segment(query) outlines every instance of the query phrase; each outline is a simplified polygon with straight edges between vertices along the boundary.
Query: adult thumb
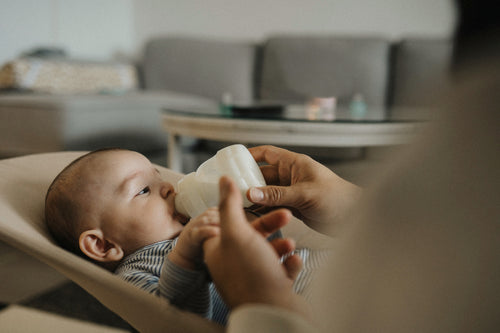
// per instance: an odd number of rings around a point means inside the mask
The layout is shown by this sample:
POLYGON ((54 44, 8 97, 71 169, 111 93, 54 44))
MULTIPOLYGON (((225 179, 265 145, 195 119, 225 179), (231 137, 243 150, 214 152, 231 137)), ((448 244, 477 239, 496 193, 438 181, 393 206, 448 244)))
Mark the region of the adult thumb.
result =
POLYGON ((290 190, 290 187, 278 186, 266 186, 262 187, 253 187, 248 190, 247 195, 248 199, 253 203, 262 205, 267 206, 292 206, 296 203, 297 199, 297 195, 296 191, 290 190))
POLYGON ((221 231, 222 233, 231 231, 233 229, 241 228, 241 224, 247 225, 245 216, 242 208, 243 204, 243 200, 241 193, 232 179, 226 176, 222 176, 219 182, 220 198, 219 208, 221 231))

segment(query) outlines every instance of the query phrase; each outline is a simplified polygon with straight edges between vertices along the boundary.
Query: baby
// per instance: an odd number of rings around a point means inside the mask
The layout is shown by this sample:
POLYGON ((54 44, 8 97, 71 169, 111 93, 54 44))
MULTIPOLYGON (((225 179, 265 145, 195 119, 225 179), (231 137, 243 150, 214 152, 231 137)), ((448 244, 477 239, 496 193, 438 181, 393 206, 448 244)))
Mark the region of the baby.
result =
POLYGON ((207 273, 202 264, 202 244, 205 239, 218 233, 219 216, 216 208, 209 209, 186 224, 187 218, 176 213, 174 206, 174 186, 162 179, 158 170, 141 154, 126 150, 112 149, 92 152, 79 158, 66 167, 55 179, 47 192, 45 208, 46 222, 51 233, 58 243, 66 249, 91 259, 95 262, 113 271, 124 279, 146 290, 166 298, 180 308, 194 312, 221 323, 225 322, 227 309, 209 280, 207 273))
MULTIPOLYGON (((174 203, 175 191, 172 185, 162 179, 159 172, 146 157, 136 152, 119 149, 105 149, 86 154, 69 164, 54 180, 47 192, 45 206, 46 223, 54 239, 64 248, 89 259, 112 271, 125 280, 152 293, 166 298, 177 307, 193 312, 225 325, 228 312, 227 308, 211 282, 202 260, 202 245, 205 240, 219 234, 219 216, 217 208, 210 208, 198 216, 189 220, 175 211, 174 203)), ((322 254, 303 249, 298 252, 304 262, 304 268, 296 279, 295 291, 301 293, 309 280, 313 268, 306 259, 312 254, 322 258, 322 254)), ((314 258, 310 263, 318 263, 318 259, 314 258)))

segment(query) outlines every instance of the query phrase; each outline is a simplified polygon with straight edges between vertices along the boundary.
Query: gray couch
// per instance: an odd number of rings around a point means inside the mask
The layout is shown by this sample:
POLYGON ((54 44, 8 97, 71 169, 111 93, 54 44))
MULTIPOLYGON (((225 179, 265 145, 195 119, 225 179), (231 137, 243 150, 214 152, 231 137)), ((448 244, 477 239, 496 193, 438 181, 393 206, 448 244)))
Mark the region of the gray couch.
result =
POLYGON ((326 96, 337 96, 339 103, 347 103, 356 92, 364 96, 369 108, 383 111, 374 117, 380 120, 391 115, 391 109, 409 106, 413 108, 428 104, 428 92, 438 91, 445 82, 451 51, 451 42, 442 40, 410 39, 397 43, 378 37, 312 36, 274 36, 260 44, 238 41, 223 41, 185 37, 168 37, 152 39, 145 45, 144 54, 139 68, 142 75, 141 90, 121 95, 52 95, 5 93, 0 94, 0 157, 50 151, 93 149, 105 146, 120 146, 145 152, 166 150, 166 134, 162 129, 159 115, 162 106, 188 107, 192 105, 216 105, 223 94, 230 94, 234 101, 273 100, 303 102, 311 97, 326 96))

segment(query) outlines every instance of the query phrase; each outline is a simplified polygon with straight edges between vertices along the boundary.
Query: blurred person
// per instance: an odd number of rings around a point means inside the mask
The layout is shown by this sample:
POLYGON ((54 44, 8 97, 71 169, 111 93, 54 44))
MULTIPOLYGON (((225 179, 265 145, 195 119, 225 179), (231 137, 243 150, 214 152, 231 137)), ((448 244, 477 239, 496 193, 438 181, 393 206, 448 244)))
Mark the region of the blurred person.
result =
POLYGON ((308 157, 272 147, 260 147, 250 150, 257 160, 269 162, 262 170, 270 186, 249 190, 248 197, 260 205, 289 207, 310 226, 330 235, 336 235, 335 253, 329 265, 315 281, 316 289, 310 309, 301 297, 291 292, 287 269, 271 258, 272 248, 264 245, 264 239, 249 227, 238 205, 242 198, 229 178, 221 179, 220 234, 205 241, 203 246, 205 260, 222 297, 233 310, 229 319, 228 332, 371 332, 492 332, 498 330, 500 314, 500 242, 499 221, 500 155, 498 151, 500 136, 497 111, 500 100, 498 89, 500 85, 500 37, 493 2, 477 1, 458 1, 461 15, 454 58, 454 82, 450 91, 443 91, 443 113, 411 148, 397 156, 373 177, 377 179, 362 194, 308 157), (225 274, 220 274, 222 256, 225 274), (258 257, 247 255, 260 250, 258 257))

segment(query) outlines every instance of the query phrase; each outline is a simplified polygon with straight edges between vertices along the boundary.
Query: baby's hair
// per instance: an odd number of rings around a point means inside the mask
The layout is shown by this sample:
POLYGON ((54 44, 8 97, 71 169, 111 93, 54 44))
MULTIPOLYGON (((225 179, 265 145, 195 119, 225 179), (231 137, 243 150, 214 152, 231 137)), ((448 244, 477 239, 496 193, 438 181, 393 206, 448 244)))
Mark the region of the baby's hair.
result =
POLYGON ((66 166, 54 179, 48 189, 45 198, 45 221, 51 235, 58 244, 65 249, 83 257, 87 258, 81 251, 79 247, 80 225, 83 212, 74 196, 75 192, 74 177, 82 163, 99 154, 112 151, 119 151, 124 149, 116 148, 105 148, 90 152, 79 157, 66 166))

